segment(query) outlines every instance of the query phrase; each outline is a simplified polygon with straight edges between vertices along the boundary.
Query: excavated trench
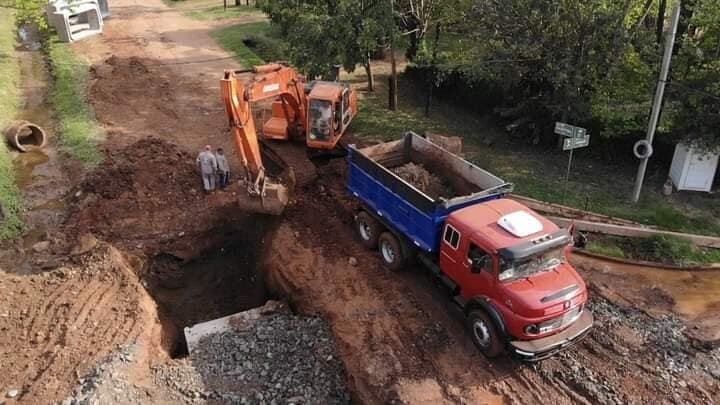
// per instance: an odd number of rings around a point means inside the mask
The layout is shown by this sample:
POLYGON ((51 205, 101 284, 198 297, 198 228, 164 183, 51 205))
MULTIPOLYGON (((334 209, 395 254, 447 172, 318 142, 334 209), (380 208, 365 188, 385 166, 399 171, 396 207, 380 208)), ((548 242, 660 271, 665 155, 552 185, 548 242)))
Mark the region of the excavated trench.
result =
POLYGON ((199 255, 185 260, 168 253, 159 253, 148 261, 142 273, 142 279, 148 291, 157 304, 163 328, 162 345, 172 357, 184 356, 187 352, 183 331, 185 327, 261 306, 273 296, 266 287, 265 276, 260 265, 264 252, 264 241, 273 227, 273 218, 249 217, 241 221, 223 225, 208 232, 207 237, 210 241, 199 255))

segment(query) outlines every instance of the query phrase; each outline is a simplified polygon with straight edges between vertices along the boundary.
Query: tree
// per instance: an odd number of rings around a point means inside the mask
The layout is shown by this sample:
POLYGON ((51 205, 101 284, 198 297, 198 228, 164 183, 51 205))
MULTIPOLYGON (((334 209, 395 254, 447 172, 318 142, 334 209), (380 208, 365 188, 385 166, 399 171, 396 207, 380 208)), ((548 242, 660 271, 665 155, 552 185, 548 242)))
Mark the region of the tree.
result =
POLYGON ((671 127, 674 138, 707 149, 720 149, 720 10, 714 0, 697 0, 685 3, 682 10, 679 30, 682 29, 683 35, 678 38, 678 49, 673 61, 673 68, 671 74, 669 101, 666 106, 670 114, 671 127))
POLYGON ((299 2, 292 0, 274 0, 266 3, 263 8, 268 14, 272 23, 278 25, 289 47, 289 56, 292 63, 311 77, 329 77, 332 73, 335 65, 341 64, 346 71, 353 72, 358 64, 364 66, 367 77, 369 90, 373 90, 374 84, 370 62, 370 57, 385 40, 387 34, 389 15, 386 2, 379 0, 333 0, 327 1, 311 0, 299 2))
POLYGON ((506 97, 501 110, 505 117, 519 123, 528 124, 536 141, 541 135, 553 133, 547 130, 556 119, 580 124, 589 122, 592 118, 593 93, 605 80, 611 64, 620 55, 625 55, 628 33, 626 22, 631 11, 630 0, 493 0, 477 2, 473 8, 470 21, 478 27, 474 32, 478 45, 466 64, 466 69, 471 75, 500 84, 506 97))
POLYGON ((364 68, 366 73, 369 91, 374 91, 374 80, 371 65, 371 55, 376 52, 379 46, 383 46, 392 26, 388 11, 387 2, 383 0, 342 0, 340 8, 340 17, 349 23, 349 33, 343 55, 343 68, 347 71, 352 72, 357 64, 361 64, 364 68))

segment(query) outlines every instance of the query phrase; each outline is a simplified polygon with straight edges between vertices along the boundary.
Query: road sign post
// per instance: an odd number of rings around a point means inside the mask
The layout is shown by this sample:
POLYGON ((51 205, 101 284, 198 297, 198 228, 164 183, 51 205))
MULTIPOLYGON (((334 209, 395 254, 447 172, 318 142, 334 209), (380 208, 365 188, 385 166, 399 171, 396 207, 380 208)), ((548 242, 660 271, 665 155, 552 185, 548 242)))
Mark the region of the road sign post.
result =
POLYGON ((565 196, 570 174, 573 155, 573 151, 578 148, 586 147, 589 145, 590 137, 585 128, 574 126, 566 123, 556 122, 555 127, 555 133, 562 136, 562 150, 569 150, 568 162, 562 196, 562 203, 565 203, 565 196))

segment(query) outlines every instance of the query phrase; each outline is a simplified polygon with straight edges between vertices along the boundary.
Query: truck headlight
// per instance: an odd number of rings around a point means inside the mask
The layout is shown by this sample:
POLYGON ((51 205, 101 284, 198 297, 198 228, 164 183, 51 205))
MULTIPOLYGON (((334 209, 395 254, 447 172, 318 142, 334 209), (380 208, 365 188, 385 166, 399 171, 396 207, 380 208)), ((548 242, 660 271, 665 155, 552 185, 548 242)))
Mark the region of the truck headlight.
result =
POLYGON ((538 325, 536 324, 532 324, 525 327, 524 331, 526 335, 534 335, 539 333, 538 325))
POLYGON ((503 281, 515 277, 515 269, 513 268, 508 268, 500 273, 498 277, 500 281, 503 281))

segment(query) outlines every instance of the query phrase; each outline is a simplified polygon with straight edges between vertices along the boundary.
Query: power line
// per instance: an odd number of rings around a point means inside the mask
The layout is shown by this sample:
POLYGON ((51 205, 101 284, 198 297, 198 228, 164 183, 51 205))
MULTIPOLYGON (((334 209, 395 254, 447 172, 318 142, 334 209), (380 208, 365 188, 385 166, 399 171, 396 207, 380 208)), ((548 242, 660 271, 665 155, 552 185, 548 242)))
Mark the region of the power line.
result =
POLYGON ((678 87, 688 91, 697 93, 716 100, 720 101, 720 96, 711 93, 704 90, 691 87, 675 81, 670 81, 672 82, 668 82, 669 85, 678 87))

